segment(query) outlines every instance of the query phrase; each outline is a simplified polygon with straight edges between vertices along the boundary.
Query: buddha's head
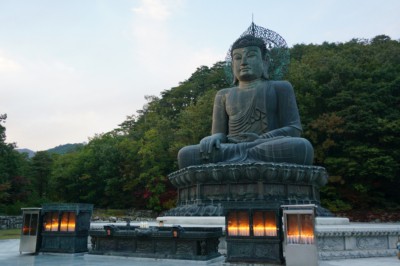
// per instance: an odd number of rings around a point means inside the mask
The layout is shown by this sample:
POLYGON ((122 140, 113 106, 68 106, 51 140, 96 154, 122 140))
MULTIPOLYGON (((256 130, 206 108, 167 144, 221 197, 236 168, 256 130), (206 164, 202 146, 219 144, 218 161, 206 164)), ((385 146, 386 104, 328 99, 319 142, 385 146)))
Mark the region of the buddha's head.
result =
POLYGON ((232 67, 234 78, 234 84, 237 85, 241 81, 250 81, 261 78, 266 80, 268 77, 268 66, 266 58, 267 56, 267 50, 263 40, 252 35, 245 35, 234 42, 231 49, 232 67))

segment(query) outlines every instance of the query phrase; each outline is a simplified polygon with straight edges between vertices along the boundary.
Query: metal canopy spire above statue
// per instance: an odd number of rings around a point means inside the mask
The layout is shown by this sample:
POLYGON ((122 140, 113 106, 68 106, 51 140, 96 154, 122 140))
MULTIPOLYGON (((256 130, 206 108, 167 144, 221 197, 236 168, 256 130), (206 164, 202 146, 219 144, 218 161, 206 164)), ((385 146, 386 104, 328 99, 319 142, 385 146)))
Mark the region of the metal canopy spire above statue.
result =
MULTIPOLYGON (((268 51, 267 53, 267 57, 269 68, 269 78, 272 80, 281 80, 287 71, 290 60, 290 54, 289 49, 285 40, 277 33, 269 29, 257 26, 253 21, 250 26, 241 34, 239 38, 240 38, 246 35, 251 35, 255 37, 259 38, 263 40, 268 51)), ((231 47, 227 53, 225 59, 226 65, 225 69, 225 73, 229 81, 231 81, 233 76, 231 68, 232 61, 231 54, 231 47)))

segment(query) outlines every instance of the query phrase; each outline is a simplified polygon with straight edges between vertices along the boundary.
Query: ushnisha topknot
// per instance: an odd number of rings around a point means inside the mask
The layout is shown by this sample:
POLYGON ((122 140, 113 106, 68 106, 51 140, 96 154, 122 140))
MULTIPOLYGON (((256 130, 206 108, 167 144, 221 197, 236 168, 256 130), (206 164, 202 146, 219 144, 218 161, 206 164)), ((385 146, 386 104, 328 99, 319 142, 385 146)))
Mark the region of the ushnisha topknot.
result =
POLYGON ((243 36, 236 40, 233 44, 231 48, 231 55, 232 57, 233 50, 240 48, 248 47, 251 46, 255 46, 259 48, 260 48, 263 60, 265 60, 265 56, 267 51, 264 41, 260 38, 258 38, 252 35, 248 34, 248 35, 243 36))

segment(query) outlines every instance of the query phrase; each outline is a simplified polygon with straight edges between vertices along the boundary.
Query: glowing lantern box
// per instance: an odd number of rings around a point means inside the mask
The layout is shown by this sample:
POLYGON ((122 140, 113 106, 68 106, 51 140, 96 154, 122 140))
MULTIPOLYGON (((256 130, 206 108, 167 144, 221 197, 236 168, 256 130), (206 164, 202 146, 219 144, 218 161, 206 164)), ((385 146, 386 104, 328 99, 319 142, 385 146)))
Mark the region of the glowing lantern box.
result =
POLYGON ((284 246, 286 262, 286 266, 314 266, 318 265, 318 257, 317 240, 315 232, 315 212, 316 206, 311 204, 312 205, 282 205, 283 210, 284 228, 284 246))
POLYGON ((88 234, 90 227, 90 220, 93 209, 93 204, 44 204, 42 207, 43 224, 42 229, 42 241, 40 251, 43 252, 71 253, 88 252, 88 234))
POLYGON ((25 252, 30 253, 34 253, 38 252, 41 242, 40 230, 41 222, 41 218, 40 214, 41 208, 22 208, 23 216, 23 225, 21 231, 20 247, 19 249, 20 253, 25 252))
POLYGON ((280 211, 279 207, 269 209, 253 207, 238 208, 238 205, 234 208, 228 208, 225 213, 226 225, 227 261, 232 262, 266 262, 283 264, 282 237, 282 225, 280 211))

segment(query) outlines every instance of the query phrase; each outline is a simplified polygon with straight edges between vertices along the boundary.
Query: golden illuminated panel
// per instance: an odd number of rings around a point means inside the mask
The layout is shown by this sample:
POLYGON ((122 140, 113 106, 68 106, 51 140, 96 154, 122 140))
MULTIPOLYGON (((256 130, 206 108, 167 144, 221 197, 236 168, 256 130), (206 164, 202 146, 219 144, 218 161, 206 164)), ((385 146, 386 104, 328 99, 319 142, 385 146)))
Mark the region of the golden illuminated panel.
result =
POLYGON ((76 223, 76 215, 73 211, 71 214, 70 212, 70 215, 68 223, 68 230, 69 232, 73 232, 75 231, 76 223))
POLYGON ((74 232, 75 230, 76 216, 74 212, 64 212, 62 215, 60 225, 60 231, 65 232, 74 232))
POLYGON ((43 224, 44 228, 44 231, 58 231, 58 212, 48 212, 50 213, 46 213, 45 216, 43 224))
POLYGON ((29 235, 30 228, 31 214, 25 214, 24 218, 24 222, 23 229, 22 231, 23 235, 29 235))
POLYGON ((254 236, 277 236, 277 230, 275 213, 270 211, 255 211, 253 217, 253 232, 254 236))
POLYGON ((44 229, 44 231, 53 231, 53 232, 57 231, 66 232, 73 232, 75 231, 76 223, 76 214, 73 212, 63 212, 61 216, 59 221, 59 216, 58 212, 50 212, 45 214, 43 225, 44 229))
POLYGON ((250 234, 250 230, 249 217, 247 212, 240 211, 238 212, 233 212, 229 213, 228 218, 228 235, 231 236, 249 236, 250 234))
POLYGON ((312 215, 308 214, 287 214, 287 244, 314 244, 314 233, 312 215))

